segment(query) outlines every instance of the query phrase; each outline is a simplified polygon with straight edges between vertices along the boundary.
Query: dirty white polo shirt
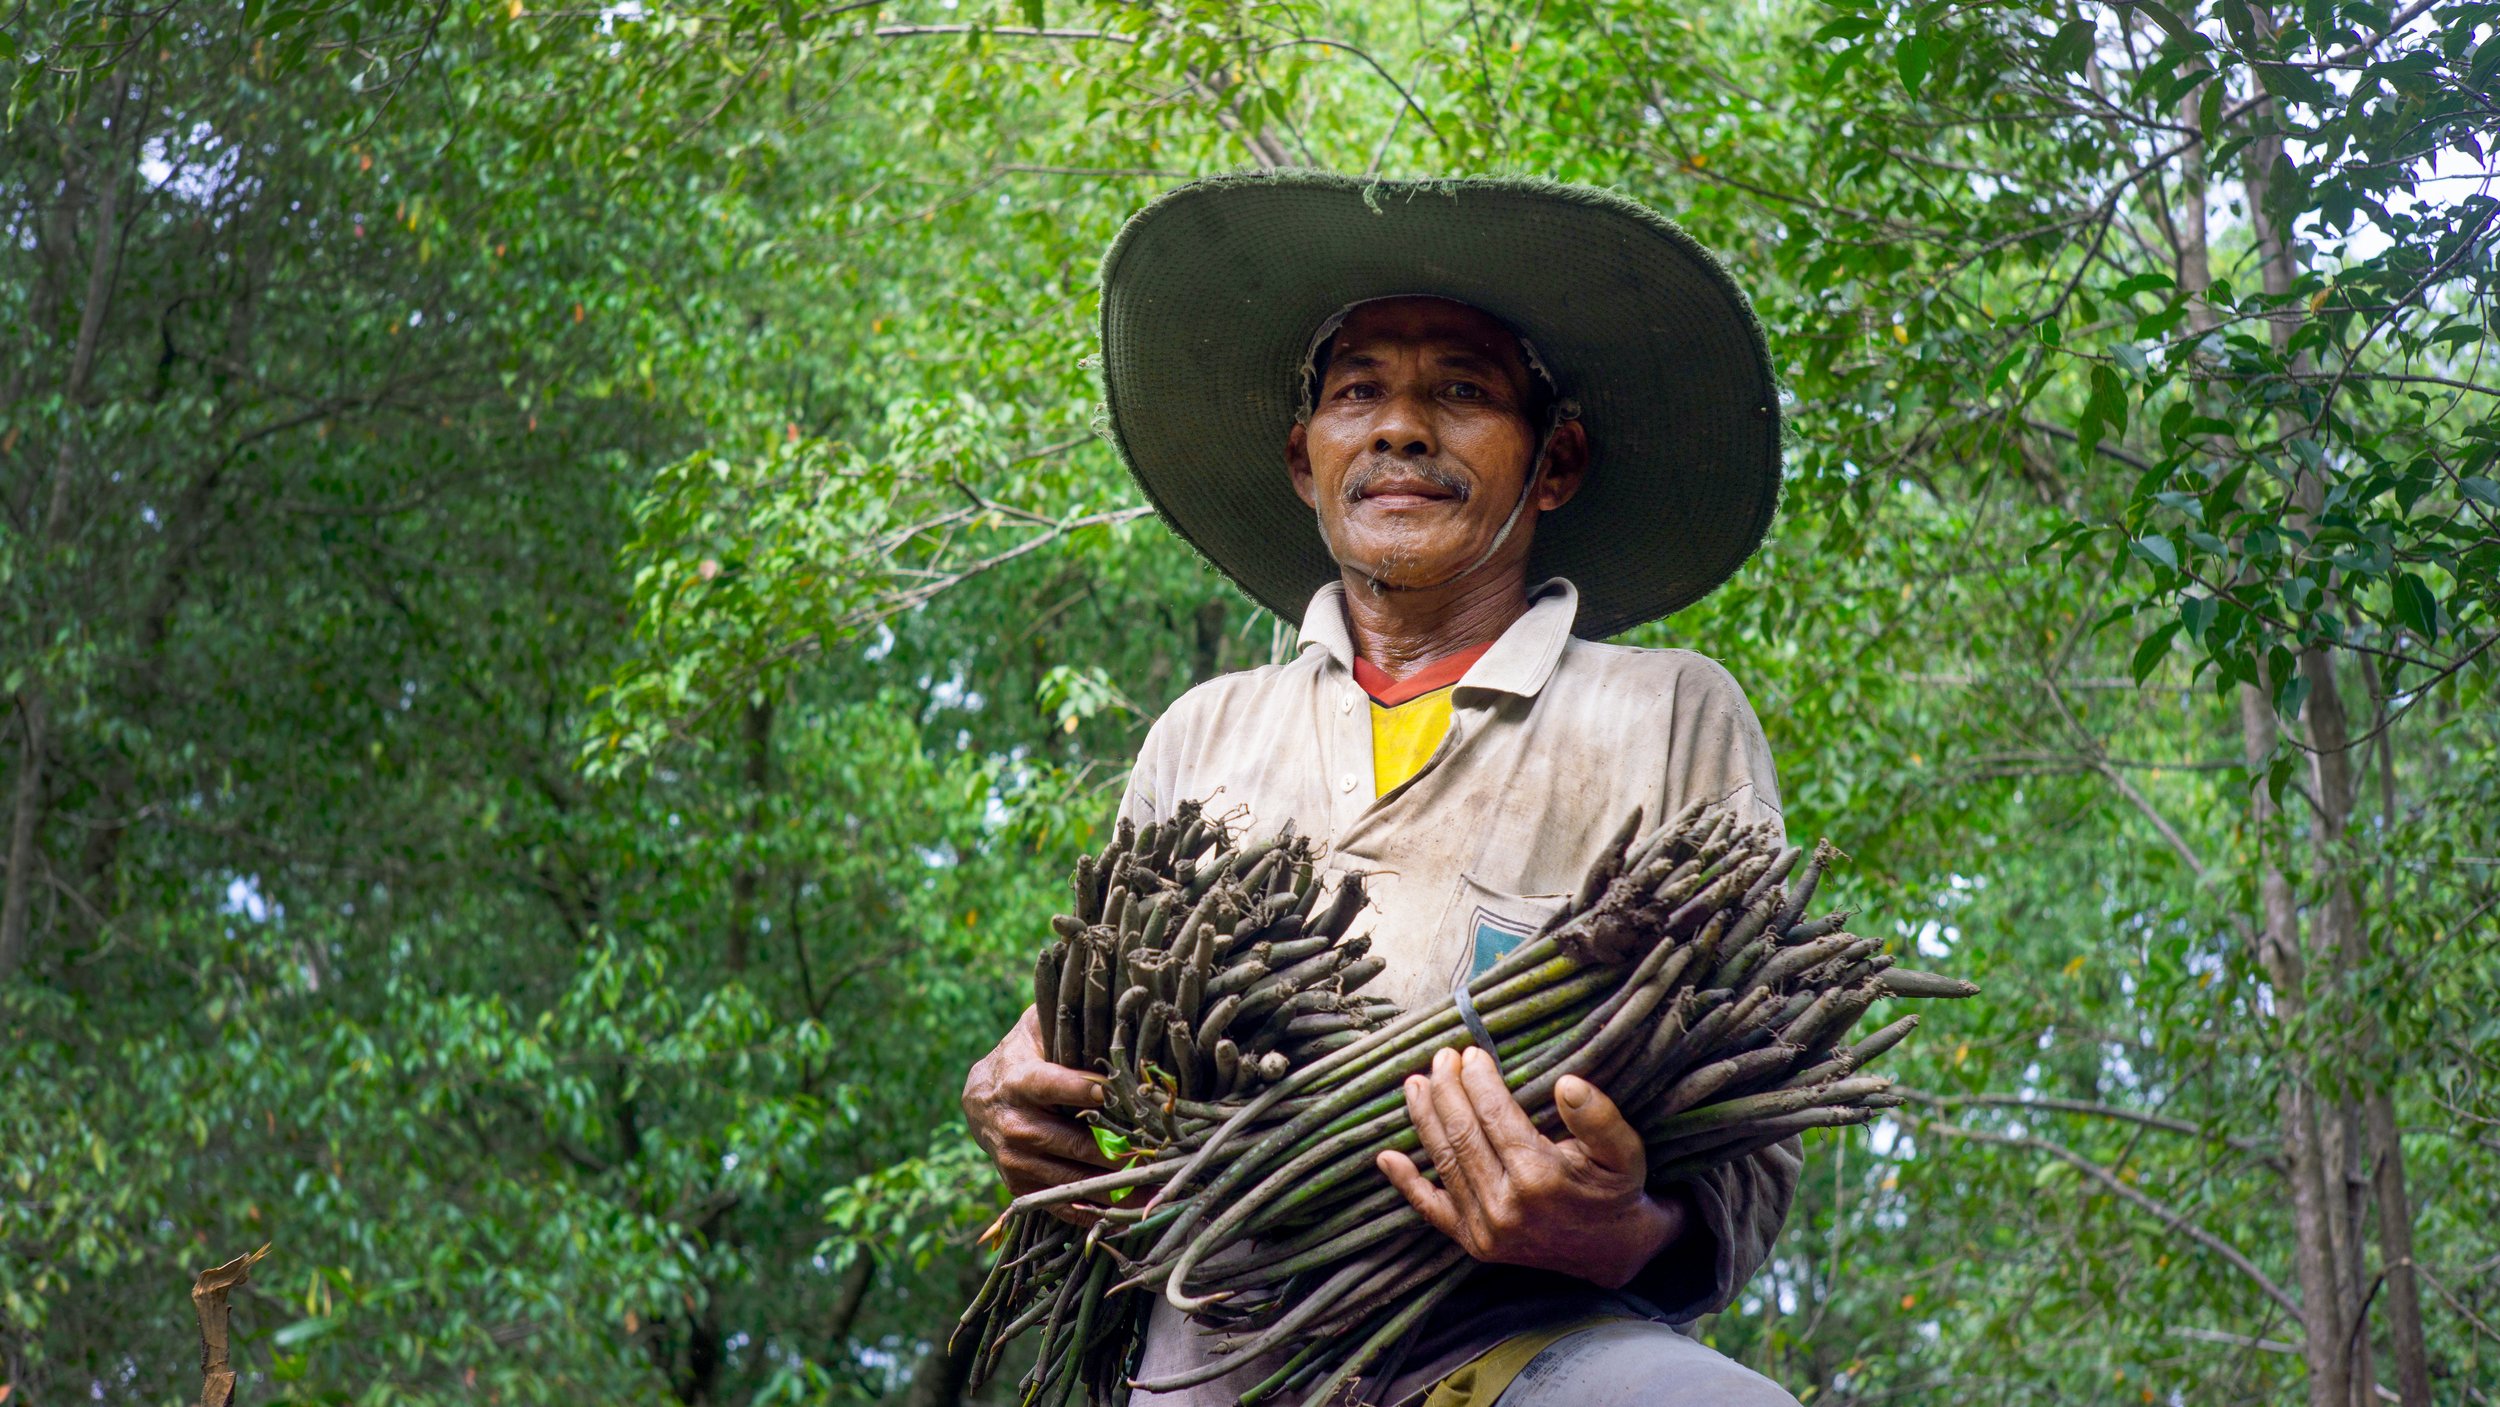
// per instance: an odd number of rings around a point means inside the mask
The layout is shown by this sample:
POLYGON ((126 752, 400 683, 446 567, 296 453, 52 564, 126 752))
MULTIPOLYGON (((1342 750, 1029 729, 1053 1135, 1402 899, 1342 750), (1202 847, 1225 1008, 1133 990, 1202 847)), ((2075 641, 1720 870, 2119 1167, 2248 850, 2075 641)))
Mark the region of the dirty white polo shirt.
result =
MULTIPOLYGON (((1488 966, 1564 905, 1598 852, 1636 808, 1652 823, 1698 799, 1730 805, 1746 820, 1781 820, 1772 757, 1743 691, 1723 667, 1699 653, 1608 645, 1573 637, 1577 590, 1559 577, 1535 589, 1530 607, 1456 683, 1450 731, 1420 773, 1383 796, 1374 794, 1369 700, 1352 675, 1354 652, 1340 583, 1323 587, 1310 602, 1294 660, 1212 679, 1183 695, 1151 729, 1128 784, 1121 815, 1141 825, 1194 798, 1261 835, 1286 821, 1329 844, 1332 866, 1369 872, 1374 905, 1362 919, 1387 970, 1366 991, 1414 1007, 1488 966)), ((1634 1313, 1679 1323, 1724 1306, 1766 1256, 1792 1197, 1799 1162, 1792 1143, 1706 1175, 1693 1185, 1702 1234, 1633 1283, 1634 1313)), ((1485 1267, 1408 1357, 1409 1375, 1449 1370, 1503 1337, 1622 1302, 1580 1282, 1504 1267, 1485 1267)), ((1201 1360, 1197 1334, 1167 1305, 1157 1305, 1145 1352, 1146 1377, 1201 1360)), ((1206 1407, 1230 1403, 1259 1373, 1172 1394, 1136 1394, 1136 1407, 1206 1407)))

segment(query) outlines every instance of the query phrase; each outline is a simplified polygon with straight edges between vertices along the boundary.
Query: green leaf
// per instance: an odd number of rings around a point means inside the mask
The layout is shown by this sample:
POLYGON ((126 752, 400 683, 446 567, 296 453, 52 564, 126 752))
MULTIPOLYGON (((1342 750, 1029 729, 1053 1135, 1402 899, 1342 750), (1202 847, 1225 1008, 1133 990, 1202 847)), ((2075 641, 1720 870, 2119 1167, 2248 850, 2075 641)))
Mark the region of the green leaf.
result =
POLYGON ((2313 106, 2327 106, 2333 102, 2332 94, 2312 75, 2302 68, 2288 64, 2270 63, 2256 65, 2257 72, 2268 91, 2280 98, 2313 106))
POLYGON ((2201 86, 2209 90, 2214 87, 2215 72, 2200 62, 2186 68, 2166 84, 2161 93, 2162 105, 2166 108, 2174 106, 2190 93, 2198 90, 2201 86))
POLYGON ((2168 32, 2173 39, 2183 43, 2204 45, 2203 38, 2175 12, 2157 0, 2126 0, 2135 8, 2147 15, 2168 32))
POLYGON ((1895 63, 1898 75, 1907 92, 1913 97, 1917 96, 1930 69, 1931 61, 1928 38, 1923 32, 1906 37, 1896 48, 1895 63))
POLYGON ((2182 600, 2179 614, 2182 628, 2191 639, 2202 643, 2219 613, 2219 604, 2215 599, 2190 596, 2182 600))
POLYGON ((2130 666, 2131 678, 2140 685, 2156 670, 2182 627, 2176 620, 2165 623, 2140 642, 2133 653, 2130 666))
POLYGON ((2176 547, 2165 535, 2151 534, 2135 540, 2130 545, 2130 549, 2135 555, 2148 562, 2175 572, 2179 565, 2176 547))
POLYGON ((2030 349, 2026 344, 2019 343, 1999 359, 1984 379, 1983 391, 1992 393, 2002 388, 2012 376, 2015 369, 2029 353, 2030 349))
POLYGON ((2063 24, 2042 51, 2042 66, 2052 72, 2080 73, 2087 67, 2095 38, 2095 23, 2087 18, 2075 18, 2063 24))
POLYGON ((277 1329, 271 1336, 272 1344, 280 1348, 288 1348, 326 1336, 340 1327, 340 1320, 333 1315, 296 1320, 277 1329))
POLYGON ((2392 585, 2394 614, 2401 623, 2411 630, 2427 645, 2436 641, 2440 611, 2438 597, 2417 574, 2407 571, 2398 573, 2392 585))
POLYGON ((2495 75, 2500 75, 2500 33, 2496 33, 2477 48, 2468 67, 2466 87, 2474 91, 2485 91, 2495 75))
POLYGON ((2184 303, 2179 303, 2138 319, 2133 330, 2133 337, 2142 340, 2151 340, 2163 337, 2184 320, 2188 310, 2184 303))
POLYGON ((1022 11, 1026 24, 1033 28, 1042 28, 1045 23, 1045 7, 1044 0, 1023 0, 1022 11))
MULTIPOLYGON (((1103 1125, 1095 1124, 1090 1129, 1094 1142, 1105 1158, 1115 1163, 1121 1163, 1141 1156, 1132 1146, 1131 1139, 1103 1125)), ((1124 1200, 1132 1189, 1115 1189, 1107 1199, 1115 1204, 1124 1200)))
POLYGON ((2259 41, 2253 17, 2245 0, 2222 0, 2217 9, 2233 42, 2244 49, 2255 46, 2259 41))
POLYGON ((2123 432, 2129 418, 2129 402, 2124 385, 2113 370, 2106 366, 2094 365, 2090 371, 2091 391, 2077 429, 2078 439, 2087 455, 2109 434, 2123 432))

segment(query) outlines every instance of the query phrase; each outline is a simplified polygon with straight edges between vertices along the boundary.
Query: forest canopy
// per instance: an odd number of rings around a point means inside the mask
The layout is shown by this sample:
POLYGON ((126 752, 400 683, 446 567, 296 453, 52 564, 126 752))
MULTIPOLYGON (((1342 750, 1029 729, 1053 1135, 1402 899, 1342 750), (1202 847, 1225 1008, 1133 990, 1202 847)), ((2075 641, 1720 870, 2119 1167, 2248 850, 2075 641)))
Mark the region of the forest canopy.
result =
POLYGON ((944 1345, 1003 1197, 954 1107, 964 1068, 1012 1021, 1073 855, 1099 839, 1146 724, 1192 683, 1289 654, 1294 630, 1230 590, 1156 520, 1103 438, 1094 364, 1097 260, 1130 211, 1194 175, 1303 165, 1400 178, 1522 172, 1614 188, 1667 212, 1726 260, 1768 328, 1791 429, 1782 510, 1763 553, 1709 601, 1628 638, 1704 651, 1744 683, 1777 756, 1790 829, 1850 852, 1832 887, 1882 934, 1985 984, 1897 1057, 1909 1104, 1868 1129, 1819 1134, 1774 1260, 1705 1336, 1810 1403, 2500 1401, 2500 710, 2494 700, 2500 571, 2500 3, 1417 0, 1385 5, 1217 0, 428 0, 35 0, 0 17, 7 109, 0 135, 0 803, 0 1402, 176 1402, 198 1391, 192 1275, 268 1243, 232 1313, 245 1402, 958 1402, 964 1369, 944 1345))

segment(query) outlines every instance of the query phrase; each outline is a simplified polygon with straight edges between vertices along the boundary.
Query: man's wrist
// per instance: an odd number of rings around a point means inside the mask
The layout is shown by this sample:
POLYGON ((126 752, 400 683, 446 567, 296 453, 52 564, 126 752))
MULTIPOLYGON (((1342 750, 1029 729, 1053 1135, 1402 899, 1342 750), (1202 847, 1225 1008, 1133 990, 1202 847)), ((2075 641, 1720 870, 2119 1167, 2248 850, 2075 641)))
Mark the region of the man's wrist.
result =
POLYGON ((1680 1198, 1662 1198, 1644 1191, 1631 1215, 1616 1228, 1615 1243, 1625 1248, 1623 1262, 1579 1271, 1582 1277, 1606 1289, 1619 1289, 1633 1281, 1647 1265, 1681 1238, 1686 1222, 1686 1207, 1680 1198))

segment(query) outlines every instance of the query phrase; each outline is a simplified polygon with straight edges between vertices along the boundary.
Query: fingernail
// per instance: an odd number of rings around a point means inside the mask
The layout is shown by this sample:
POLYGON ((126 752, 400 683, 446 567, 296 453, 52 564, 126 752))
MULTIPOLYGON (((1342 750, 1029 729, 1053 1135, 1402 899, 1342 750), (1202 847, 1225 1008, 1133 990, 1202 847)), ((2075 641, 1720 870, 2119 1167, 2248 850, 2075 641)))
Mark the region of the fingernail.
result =
POLYGON ((1569 1077, 1558 1084, 1556 1093, 1559 1100, 1576 1107, 1586 1102, 1589 1088, 1585 1082, 1576 1077, 1569 1077))

